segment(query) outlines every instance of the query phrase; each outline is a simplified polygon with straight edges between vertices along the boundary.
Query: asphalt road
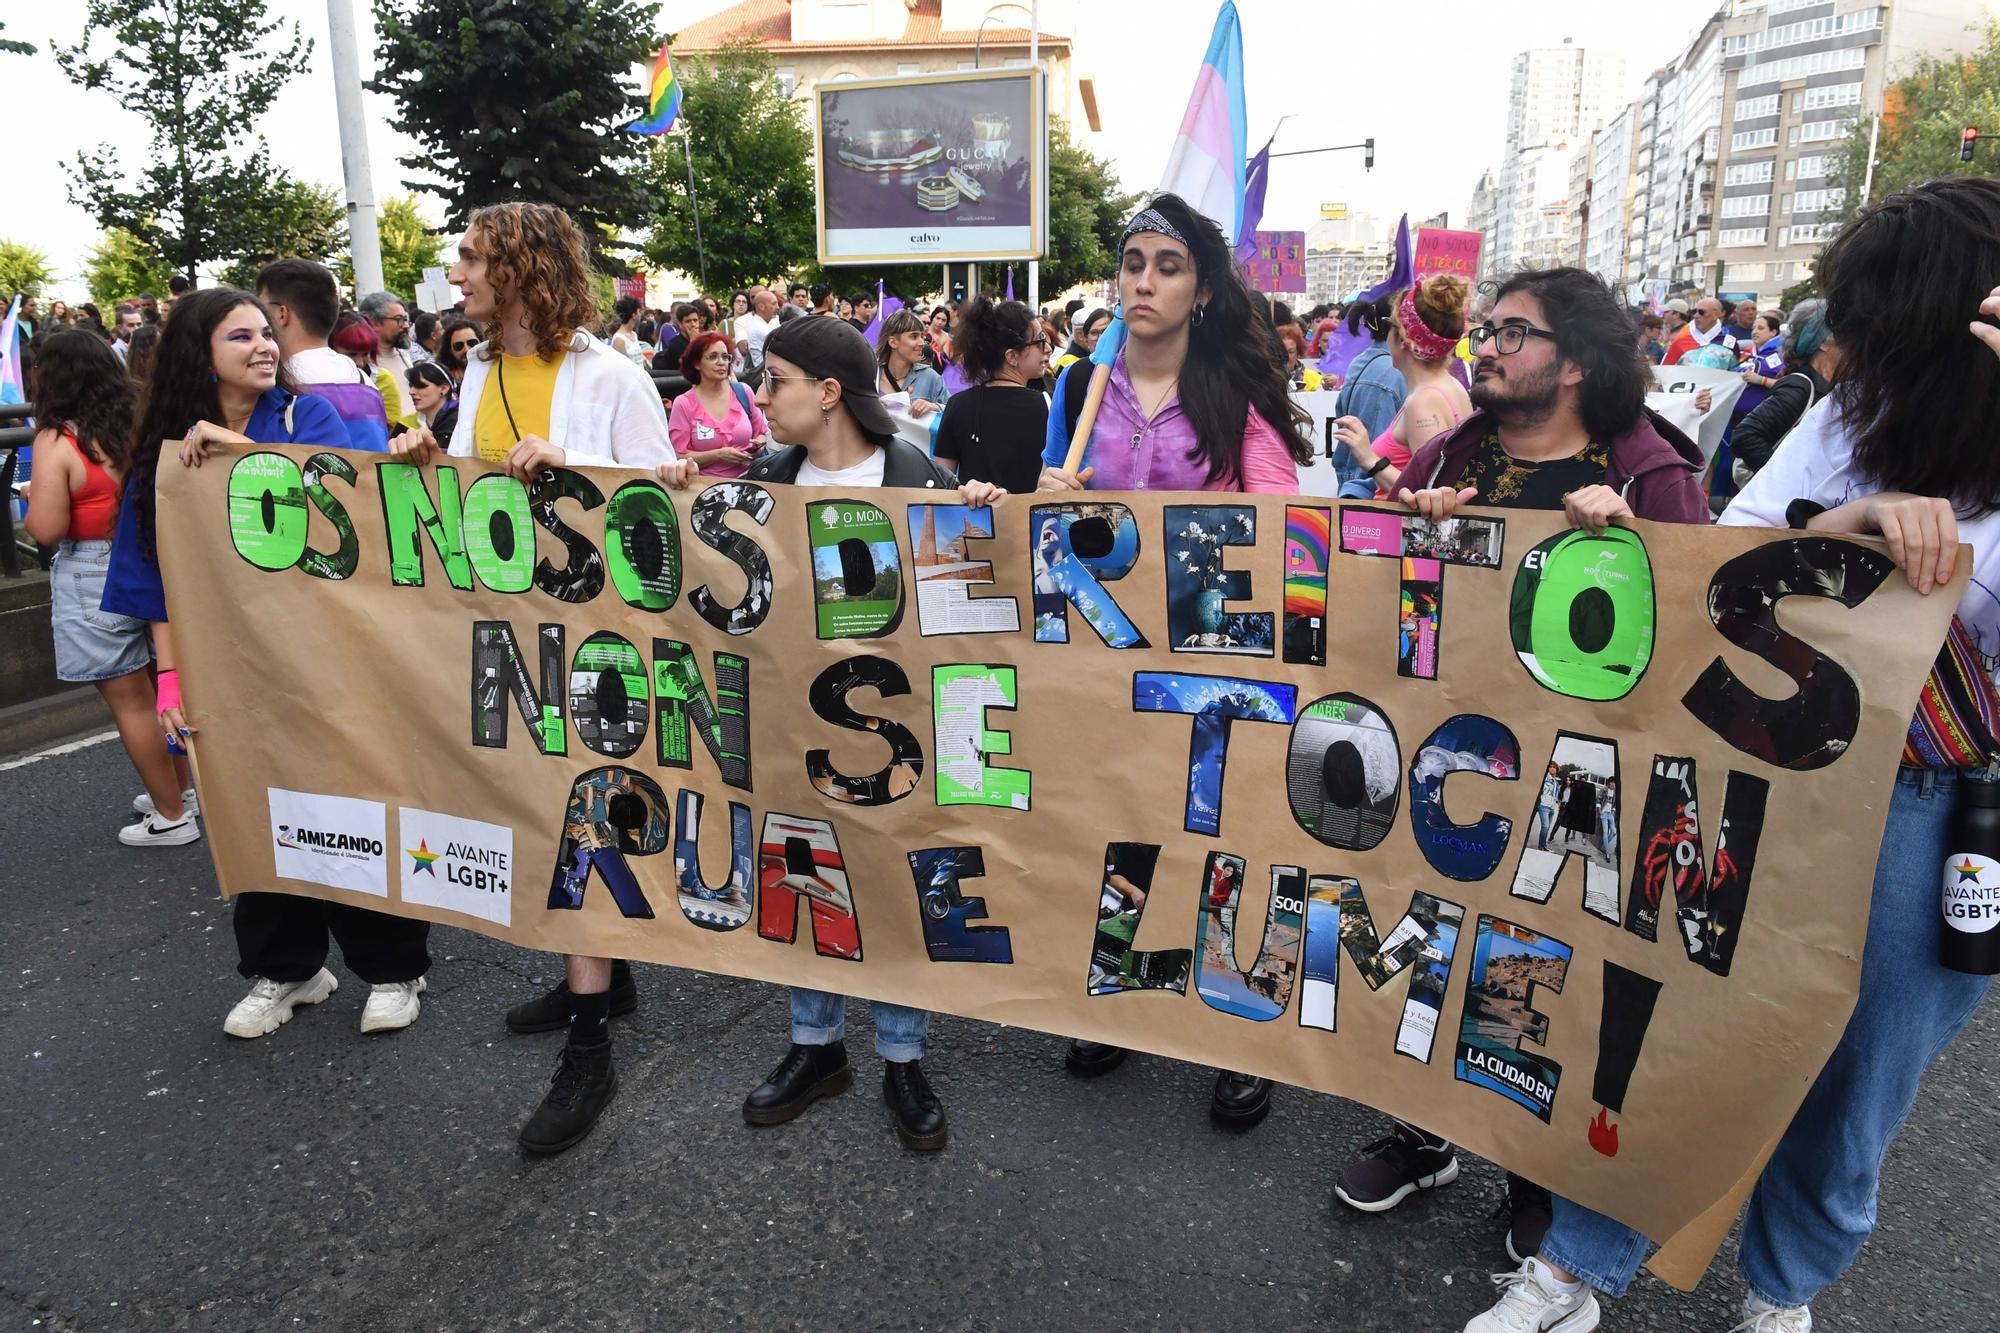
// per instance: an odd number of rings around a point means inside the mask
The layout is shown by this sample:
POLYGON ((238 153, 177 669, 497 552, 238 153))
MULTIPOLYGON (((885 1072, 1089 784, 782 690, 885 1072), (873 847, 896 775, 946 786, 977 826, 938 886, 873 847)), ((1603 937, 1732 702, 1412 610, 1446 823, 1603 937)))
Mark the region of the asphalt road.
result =
MULTIPOLYGON (((1092 1084, 1065 1075, 1056 1038, 946 1018, 935 1024, 931 1072, 953 1120, 951 1147, 929 1158, 899 1149, 883 1109, 862 1005, 855 1090, 778 1129, 750 1130, 736 1108, 787 1042, 783 994, 759 983, 642 967, 642 1010, 616 1025, 623 1089, 587 1143, 554 1161, 525 1160, 513 1134, 544 1088, 561 1036, 508 1037, 500 1013, 558 975, 557 961, 440 927, 422 1021, 403 1033, 363 1039, 357 1025, 366 987, 342 970, 339 994, 261 1042, 227 1039, 220 1022, 241 991, 230 928, 203 845, 140 852, 114 840, 136 782, 115 741, 0 772, 0 1101, 0 1329, 1207 1329, 1456 1330, 1489 1301, 1488 1273, 1502 1268, 1499 1171, 1474 1163, 1456 1185, 1371 1218, 1332 1200, 1331 1174, 1382 1122, 1367 1107, 1288 1089, 1263 1127, 1239 1138, 1209 1128, 1206 1071, 1147 1056, 1092 1084)), ((1815 1309, 1821 1330, 1990 1330, 2000 1325, 2000 1193, 1991 1168, 1993 1074, 2000 1031, 1991 1005, 1932 1074, 1922 1102, 1888 1160, 1879 1231, 1859 1264, 1815 1309)), ((1728 1330, 1743 1289, 1726 1260, 1688 1297, 1644 1276, 1605 1329, 1728 1330)))

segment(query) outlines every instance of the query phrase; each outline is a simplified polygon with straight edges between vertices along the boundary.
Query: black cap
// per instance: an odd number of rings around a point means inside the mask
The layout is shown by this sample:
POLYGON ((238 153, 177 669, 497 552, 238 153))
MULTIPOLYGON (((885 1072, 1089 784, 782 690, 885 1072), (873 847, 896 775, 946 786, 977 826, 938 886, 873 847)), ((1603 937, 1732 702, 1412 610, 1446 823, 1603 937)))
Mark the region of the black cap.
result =
POLYGON ((813 314, 784 323, 769 332, 764 343, 765 357, 780 356, 816 379, 833 379, 841 385, 843 401, 863 431, 877 437, 894 436, 897 426, 881 402, 878 386, 879 362, 864 336, 847 322, 831 315, 813 314))

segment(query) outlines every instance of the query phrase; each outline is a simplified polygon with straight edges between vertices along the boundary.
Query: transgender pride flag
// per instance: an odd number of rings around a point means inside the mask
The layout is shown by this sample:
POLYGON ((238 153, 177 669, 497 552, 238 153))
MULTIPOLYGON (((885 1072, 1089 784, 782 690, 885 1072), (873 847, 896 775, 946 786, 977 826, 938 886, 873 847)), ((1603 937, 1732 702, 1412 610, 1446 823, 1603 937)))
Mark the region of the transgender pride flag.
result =
POLYGON ((1233 0, 1225 0, 1219 11, 1205 57, 1169 157, 1160 190, 1177 194, 1193 208, 1217 223, 1232 243, 1242 239, 1247 143, 1242 30, 1233 0))

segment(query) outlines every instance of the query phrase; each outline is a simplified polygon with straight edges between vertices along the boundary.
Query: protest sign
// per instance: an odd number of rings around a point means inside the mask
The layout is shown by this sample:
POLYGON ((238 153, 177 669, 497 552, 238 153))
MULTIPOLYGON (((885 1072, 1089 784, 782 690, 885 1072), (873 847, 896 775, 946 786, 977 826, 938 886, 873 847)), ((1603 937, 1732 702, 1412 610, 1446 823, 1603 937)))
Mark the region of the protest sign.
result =
POLYGON ((1246 283, 1255 291, 1268 294, 1303 293, 1307 290, 1304 263, 1305 232, 1301 231, 1258 231, 1253 233, 1254 251, 1242 264, 1246 283))
POLYGON ((814 157, 820 263, 1038 259, 1047 247, 1047 150, 1044 81, 1032 70, 1008 69, 880 79, 824 81, 813 88, 817 150, 814 157))
POLYGON ((422 469, 335 450, 260 448, 160 473, 159 538, 213 853, 224 892, 276 889, 431 918, 537 948, 638 959, 827 989, 1125 1045, 1353 1097, 1420 1124, 1658 1238, 1677 1232, 1729 1192, 1787 1121, 1840 1034, 1854 999, 1874 861, 1910 709, 1964 581, 1920 599, 1877 545, 1828 535, 1633 524, 1592 538, 1541 512, 1477 510, 1436 526, 1394 507, 1258 495, 1024 495, 968 512, 944 492, 810 490, 729 480, 674 494, 633 472, 552 469, 530 489, 472 458, 422 469))
POLYGON ((1419 279, 1437 274, 1449 274, 1461 277, 1470 282, 1475 281, 1483 238, 1480 232, 1424 228, 1419 232, 1415 250, 1414 274, 1419 279))
POLYGON ((1655 387, 1647 395, 1647 406, 1663 415, 1698 443, 1705 459, 1712 459, 1730 422, 1733 410, 1746 384, 1740 372, 1693 365, 1656 366, 1651 367, 1655 387), (1703 389, 1710 391, 1711 399, 1707 412, 1701 412, 1694 398, 1703 389))

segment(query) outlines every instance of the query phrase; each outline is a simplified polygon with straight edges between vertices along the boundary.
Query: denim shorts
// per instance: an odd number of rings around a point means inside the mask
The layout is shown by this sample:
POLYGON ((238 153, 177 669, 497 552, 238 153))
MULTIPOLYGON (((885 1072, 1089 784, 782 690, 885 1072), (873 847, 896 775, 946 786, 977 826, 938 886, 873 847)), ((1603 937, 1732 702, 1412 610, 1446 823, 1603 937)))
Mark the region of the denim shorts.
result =
POLYGON ((60 543, 51 571, 52 620, 57 678, 68 682, 93 683, 114 679, 144 668, 153 657, 149 626, 144 620, 100 609, 112 545, 110 540, 65 540, 60 543))

